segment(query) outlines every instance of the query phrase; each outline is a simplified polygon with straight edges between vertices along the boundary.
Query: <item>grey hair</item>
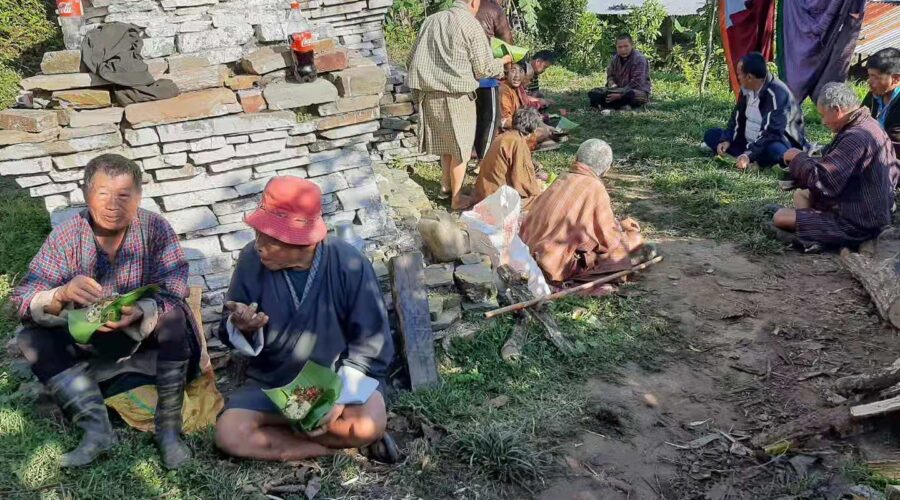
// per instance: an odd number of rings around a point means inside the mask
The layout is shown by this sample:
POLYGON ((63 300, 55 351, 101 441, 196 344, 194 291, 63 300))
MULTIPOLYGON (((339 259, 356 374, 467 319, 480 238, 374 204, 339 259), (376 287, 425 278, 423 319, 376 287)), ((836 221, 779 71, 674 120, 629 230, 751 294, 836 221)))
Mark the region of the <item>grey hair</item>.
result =
POLYGON ((85 170, 83 179, 84 183, 83 189, 86 194, 91 191, 94 177, 99 171, 111 177, 127 175, 132 178, 135 189, 140 192, 142 189, 142 172, 140 167, 134 161, 117 154, 104 154, 91 159, 88 163, 85 170))
POLYGON ((524 135, 529 135, 539 128, 543 123, 541 115, 536 109, 528 107, 522 107, 516 111, 513 117, 513 127, 519 132, 524 135))
POLYGON ((597 176, 602 176, 608 171, 612 164, 613 154, 611 147, 604 141, 596 138, 584 141, 580 146, 576 154, 576 161, 586 165, 592 169, 597 176))
POLYGON ((818 98, 817 104, 821 107, 826 108, 846 110, 852 110, 860 107, 861 103, 860 99, 854 89, 845 83, 832 82, 826 84, 822 89, 818 98))

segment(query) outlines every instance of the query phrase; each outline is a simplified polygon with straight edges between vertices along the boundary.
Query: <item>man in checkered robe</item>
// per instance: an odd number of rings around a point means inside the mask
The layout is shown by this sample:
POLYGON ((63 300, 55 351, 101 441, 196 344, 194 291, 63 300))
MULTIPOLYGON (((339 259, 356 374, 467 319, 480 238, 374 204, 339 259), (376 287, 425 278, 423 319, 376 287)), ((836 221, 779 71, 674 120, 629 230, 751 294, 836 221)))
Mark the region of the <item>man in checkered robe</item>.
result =
POLYGON ((460 196, 466 165, 471 156, 475 140, 476 118, 475 93, 480 78, 498 78, 502 75, 504 64, 511 62, 511 56, 495 59, 483 30, 475 16, 482 0, 457 0, 451 8, 428 17, 422 25, 408 62, 409 73, 408 85, 413 89, 420 114, 419 131, 420 150, 426 153, 440 156, 442 168, 442 192, 452 194, 452 209, 462 209, 466 204, 460 196))
POLYGON ((807 252, 827 247, 853 246, 876 237, 891 221, 891 207, 893 203, 893 184, 889 177, 890 169, 898 163, 890 139, 867 109, 862 107, 858 95, 846 84, 834 82, 825 85, 820 93, 817 105, 824 125, 836 133, 834 139, 825 149, 821 157, 814 157, 797 149, 790 149, 784 155, 784 161, 788 164, 791 178, 799 189, 794 196, 795 209, 781 208, 775 214, 772 222, 780 239, 800 244, 807 252))
POLYGON ((117 154, 105 154, 92 159, 85 168, 83 190, 88 208, 55 228, 31 263, 27 274, 10 296, 24 325, 16 340, 33 371, 74 424, 85 431, 79 447, 61 457, 62 467, 84 466, 117 444, 103 398, 141 385, 155 376, 157 399, 155 415, 156 439, 166 468, 178 468, 190 459, 190 450, 181 439, 184 386, 190 371, 196 373, 201 350, 195 335, 200 331, 184 300, 188 293, 188 262, 173 229, 162 216, 140 209, 142 172, 136 163, 117 154), (158 285, 156 296, 139 300, 134 306, 122 308, 120 318, 101 325, 84 346, 75 342, 67 327, 68 313, 75 308, 89 307, 102 300, 147 285, 158 285), (98 383, 107 382, 103 393, 98 383))

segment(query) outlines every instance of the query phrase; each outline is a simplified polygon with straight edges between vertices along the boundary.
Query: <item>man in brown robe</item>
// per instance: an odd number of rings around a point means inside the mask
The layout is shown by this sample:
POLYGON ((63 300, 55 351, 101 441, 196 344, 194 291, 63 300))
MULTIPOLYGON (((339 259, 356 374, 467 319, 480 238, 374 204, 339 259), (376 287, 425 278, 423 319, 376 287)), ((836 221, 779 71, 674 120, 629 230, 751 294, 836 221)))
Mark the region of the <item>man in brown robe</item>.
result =
POLYGON ((473 204, 478 203, 495 192, 503 185, 508 185, 517 191, 522 198, 524 208, 541 193, 543 185, 536 176, 528 141, 536 128, 542 125, 541 117, 538 111, 531 108, 522 108, 516 111, 513 121, 513 129, 502 134, 494 140, 481 164, 472 199, 473 204))
POLYGON ((601 177, 609 170, 612 162, 612 151, 608 144, 598 139, 589 139, 579 147, 574 164, 566 175, 558 180, 539 196, 531 205, 520 230, 520 235, 551 284, 560 284, 569 281, 590 281, 600 275, 625 269, 631 266, 631 259, 643 246, 639 225, 632 219, 617 220, 613 212, 610 199, 601 177))

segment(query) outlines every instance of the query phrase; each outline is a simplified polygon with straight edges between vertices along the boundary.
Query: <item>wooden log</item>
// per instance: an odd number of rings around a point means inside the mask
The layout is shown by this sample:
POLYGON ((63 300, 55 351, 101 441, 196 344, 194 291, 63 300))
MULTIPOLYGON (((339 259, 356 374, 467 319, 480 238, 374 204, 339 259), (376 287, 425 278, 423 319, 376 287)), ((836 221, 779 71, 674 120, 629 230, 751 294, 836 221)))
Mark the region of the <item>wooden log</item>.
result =
POLYGON ((567 289, 554 293, 542 298, 533 298, 529 300, 490 311, 485 313, 485 318, 489 319, 502 314, 528 308, 540 304, 553 301, 563 297, 594 289, 604 284, 609 283, 630 274, 644 269, 664 259, 661 255, 630 268, 578 286, 567 289))
MULTIPOLYGON (((571 353, 574 349, 574 345, 564 336, 546 304, 542 304, 535 307, 523 310, 527 317, 541 327, 546 337, 563 353, 571 353)), ((527 286, 527 280, 509 267, 505 265, 497 269, 499 278, 508 286, 507 293, 508 300, 521 303, 528 302, 535 298, 527 286)))
POLYGON ((435 385, 439 382, 435 361, 433 339, 424 273, 424 258, 420 252, 412 252, 392 258, 390 262, 390 271, 392 286, 392 294, 402 340, 404 352, 410 376, 411 388, 415 390, 435 385))
POLYGON ((526 319, 522 318, 518 318, 514 326, 512 333, 501 349, 501 357, 504 361, 511 362, 519 360, 522 355, 522 350, 527 339, 526 319))
POLYGON ((870 470, 892 481, 900 481, 900 460, 894 460, 888 459, 886 460, 873 460, 867 461, 867 465, 870 470))
POLYGON ((843 249, 840 254, 840 259, 845 266, 862 285, 866 289, 882 318, 889 322, 896 328, 900 328, 900 228, 890 228, 885 231, 875 240, 863 244, 858 252, 853 252, 848 249, 843 249))
POLYGON ((851 407, 850 413, 853 418, 863 418, 876 416, 894 412, 900 410, 900 396, 892 398, 851 407))
POLYGON ((750 442, 755 446, 761 448, 783 441, 790 441, 801 440, 808 437, 834 430, 843 432, 853 427, 850 418, 847 406, 836 407, 808 413, 800 417, 754 437, 750 442))
POLYGON ((879 391, 883 390, 900 383, 900 358, 890 366, 874 372, 843 377, 834 382, 833 388, 837 393, 843 396, 848 397, 856 393, 865 393, 879 391))

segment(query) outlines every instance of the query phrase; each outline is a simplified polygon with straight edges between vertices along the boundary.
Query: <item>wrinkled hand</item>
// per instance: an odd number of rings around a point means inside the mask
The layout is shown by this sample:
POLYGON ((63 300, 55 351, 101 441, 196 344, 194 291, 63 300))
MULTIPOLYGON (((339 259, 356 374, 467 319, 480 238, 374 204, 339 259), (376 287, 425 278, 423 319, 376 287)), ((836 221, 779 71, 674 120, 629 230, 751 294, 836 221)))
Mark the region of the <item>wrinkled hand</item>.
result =
POLYGON ((721 156, 725 156, 727 153, 727 151, 731 145, 729 141, 725 141, 720 143, 719 143, 716 149, 716 151, 717 155, 721 156))
POLYGON ((802 152, 801 150, 794 148, 792 148, 787 150, 784 154, 783 159, 786 164, 791 162, 796 156, 802 152))
POLYGON ((64 303, 74 302, 80 305, 89 305, 94 303, 101 299, 103 293, 102 286, 93 279, 87 276, 79 275, 57 290, 54 298, 64 303))
POLYGON ((750 163, 750 159, 747 154, 743 154, 738 157, 736 161, 736 165, 739 170, 744 170, 748 167, 750 163))
POLYGON ((620 100, 623 96, 623 94, 619 93, 612 93, 607 95, 606 102, 614 102, 620 100))
POLYGON ((121 315, 119 321, 111 321, 98 328, 98 331, 102 333, 107 333, 124 328, 140 321, 143 316, 143 312, 139 307, 133 306, 124 306, 121 310, 121 315))
POLYGON ((265 313, 257 312, 258 305, 254 303, 247 305, 239 302, 229 301, 225 305, 225 309, 231 313, 231 320, 238 329, 246 336, 251 335, 268 323, 269 318, 265 313))
POLYGON ((335 404, 333 408, 325 416, 321 421, 322 423, 319 427, 308 432, 307 435, 311 437, 317 437, 323 435, 328 431, 328 427, 338 419, 343 412, 345 405, 335 404))
POLYGON ((513 56, 510 54, 505 54, 501 59, 502 63, 505 65, 510 64, 514 62, 513 56))

